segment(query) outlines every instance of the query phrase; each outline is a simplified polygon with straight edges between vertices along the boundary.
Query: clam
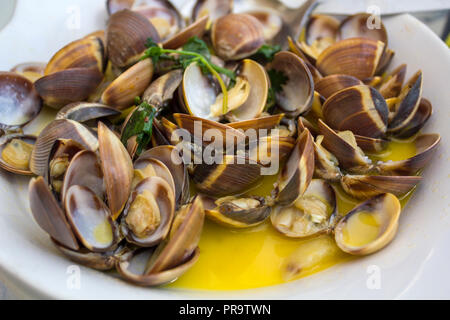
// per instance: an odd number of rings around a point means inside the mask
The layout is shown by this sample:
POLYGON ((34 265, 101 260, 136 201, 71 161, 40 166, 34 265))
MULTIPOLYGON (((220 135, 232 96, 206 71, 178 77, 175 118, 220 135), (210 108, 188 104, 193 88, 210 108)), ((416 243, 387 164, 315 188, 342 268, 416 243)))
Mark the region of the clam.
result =
POLYGON ((174 70, 165 74, 153 81, 143 94, 142 100, 153 106, 158 109, 162 108, 164 106, 172 100, 174 92, 177 90, 181 83, 183 76, 182 70, 174 70))
POLYGON ((48 166, 45 170, 45 174, 43 175, 47 180, 52 189, 56 196, 61 193, 63 185, 63 180, 65 176, 67 168, 68 168, 71 161, 76 154, 85 149, 80 143, 70 139, 57 139, 54 143, 51 149, 48 159, 49 159, 48 166))
POLYGON ((393 194, 385 193, 370 199, 359 205, 346 215, 344 218, 340 220, 335 229, 335 239, 338 246, 345 252, 355 255, 367 255, 375 252, 383 248, 393 240, 398 228, 398 222, 401 211, 401 206, 399 201, 393 194))
POLYGON ((406 84, 402 89, 399 96, 397 98, 397 102, 394 107, 392 120, 390 120, 389 125, 389 131, 392 135, 404 129, 410 124, 418 110, 420 104, 422 92, 422 87, 423 81, 422 72, 419 70, 410 78, 406 84))
MULTIPOLYGON (((249 90, 248 95, 243 104, 233 110, 229 104, 228 109, 232 111, 230 117, 234 120, 248 120, 258 118, 263 111, 266 105, 270 83, 268 76, 263 66, 252 60, 246 59, 242 61, 238 78, 243 77, 249 84, 249 90)), ((229 93, 230 97, 230 100, 233 99, 232 94, 232 88, 229 93)))
POLYGON ((285 165, 282 170, 274 189, 275 200, 277 204, 284 206, 292 204, 296 199, 303 195, 311 182, 314 170, 314 153, 313 140, 309 130, 305 129, 300 135, 294 148, 285 165))
POLYGON ((426 123, 430 117, 432 113, 432 105, 429 100, 425 98, 421 98, 418 109, 413 118, 409 122, 407 126, 398 132, 394 133, 397 138, 408 138, 412 136, 418 132, 426 123))
POLYGON ((356 135, 354 135, 357 144, 359 148, 365 152, 370 153, 377 153, 382 151, 387 147, 388 141, 389 140, 384 139, 380 139, 367 137, 356 135))
POLYGON ((405 77, 406 73, 406 65, 402 64, 393 71, 387 76, 385 78, 379 88, 379 91, 385 99, 396 97, 400 94, 405 77))
POLYGON ((310 71, 304 62, 296 55, 287 51, 283 51, 276 54, 273 60, 268 67, 269 72, 275 72, 280 73, 286 78, 281 92, 276 92, 276 101, 280 108, 290 117, 295 117, 310 110, 314 95, 314 85, 310 71))
POLYGON ((45 69, 45 75, 49 75, 64 70, 76 68, 93 68, 102 73, 106 64, 103 43, 101 39, 96 37, 91 36, 89 37, 80 39, 70 43, 58 51, 49 61, 45 69))
POLYGON ((296 42, 289 36, 288 37, 288 44, 289 50, 301 58, 307 66, 313 78, 314 83, 315 83, 323 77, 322 75, 317 69, 308 59, 302 51, 302 50, 296 42))
POLYGON ((109 207, 113 220, 117 219, 121 213, 128 199, 130 193, 133 176, 133 165, 130 157, 127 151, 116 134, 109 129, 101 122, 98 123, 98 135, 99 151, 102 171, 104 176, 105 188, 109 207))
POLYGON ((324 136, 318 135, 314 143, 314 154, 315 162, 314 175, 327 181, 337 181, 341 178, 342 174, 339 166, 339 162, 337 158, 325 148, 322 145, 324 136))
POLYGON ((61 197, 63 204, 65 201, 67 192, 71 186, 78 186, 87 187, 100 199, 104 198, 105 191, 103 179, 103 173, 101 169, 99 158, 95 152, 88 150, 83 150, 73 156, 65 171, 63 183, 61 190, 61 197))
POLYGON ((383 73, 389 66, 395 54, 395 51, 394 51, 389 48, 385 48, 385 49, 381 57, 376 70, 375 73, 375 74, 379 75, 383 73))
POLYGON ((154 67, 151 59, 146 59, 137 63, 124 72, 109 85, 102 94, 101 101, 107 105, 113 106, 119 109, 123 109, 132 105, 136 96, 141 96, 149 85, 153 76, 154 67))
POLYGON ((279 34, 283 27, 283 21, 281 17, 277 14, 269 11, 260 11, 254 10, 256 11, 250 11, 244 12, 254 17, 259 20, 263 27, 263 33, 265 41, 268 42, 272 41, 279 34))
POLYGON ((106 32, 106 37, 108 57, 113 64, 118 67, 126 67, 131 65, 138 61, 146 49, 145 43, 149 38, 156 42, 160 42, 159 34, 151 22, 143 16, 135 12, 125 9, 112 14, 109 20, 106 32))
POLYGON ((211 220, 224 226, 235 228, 249 228, 263 223, 270 216, 271 209, 264 200, 264 198, 252 196, 246 197, 236 197, 230 196, 217 199, 202 196, 206 217, 211 220))
POLYGON ((149 177, 156 176, 161 178, 167 182, 173 191, 175 196, 176 190, 175 183, 171 172, 165 164, 159 160, 152 158, 145 159, 139 159, 135 161, 134 165, 134 169, 133 190, 135 186, 143 180, 149 177))
POLYGON ((342 131, 346 130, 350 130, 355 134, 367 137, 378 138, 383 136, 387 130, 388 118, 388 108, 384 99, 378 91, 373 88, 363 85, 357 85, 338 91, 327 99, 324 104, 322 109, 325 121, 331 128, 342 131))
POLYGON ((304 194, 296 199, 290 206, 276 206, 271 216, 272 225, 281 233, 286 236, 294 238, 305 238, 315 236, 321 234, 330 232, 334 225, 334 218, 336 214, 336 196, 333 188, 326 181, 319 179, 313 179, 304 194))
POLYGON ((134 0, 131 7, 132 10, 146 17, 155 27, 161 39, 166 39, 172 36, 180 29, 184 27, 184 21, 179 12, 169 0, 134 0))
POLYGON ((53 238, 66 247, 73 250, 79 250, 79 245, 75 236, 67 220, 64 212, 45 182, 43 177, 38 177, 31 180, 29 186, 29 196, 31 212, 37 224, 53 238))
POLYGON ((216 20, 213 25, 211 31, 212 44, 217 55, 223 59, 228 60, 239 60, 250 56, 256 52, 264 43, 264 26, 254 17, 247 14, 229 14, 216 20))
POLYGON ((313 64, 322 51, 335 42, 338 33, 339 21, 331 16, 318 14, 311 16, 304 30, 304 34, 300 38, 298 44, 299 47, 313 64))
POLYGON ((341 185, 345 191, 345 192, 358 199, 365 199, 384 193, 391 193, 397 196, 402 196, 410 192, 423 178, 419 176, 379 176, 357 175, 346 175, 341 178, 341 185))
POLYGON ((147 249, 144 251, 130 252, 121 259, 116 265, 118 272, 126 279, 137 284, 147 286, 156 286, 173 281, 189 269, 198 259, 199 251, 197 246, 199 242, 204 220, 204 211, 201 199, 196 197, 193 202, 180 208, 172 225, 168 238, 164 241, 155 249, 147 249))
POLYGON ((193 37, 202 37, 206 30, 209 19, 209 16, 204 16, 183 29, 179 32, 170 38, 166 40, 162 43, 162 47, 166 49, 171 49, 175 50, 183 46, 187 41, 193 37))
POLYGON ((192 174, 192 178, 196 188, 203 193, 214 196, 223 196, 237 194, 246 190, 261 178, 261 166, 258 164, 251 161, 244 156, 224 155, 218 163, 207 164, 206 162, 196 165, 192 174))
POLYGON ((377 41, 381 41, 388 45, 388 39, 387 32, 385 28, 383 23, 380 21, 378 26, 369 27, 369 22, 372 16, 371 14, 367 13, 360 13, 353 15, 349 16, 342 21, 339 27, 337 35, 337 39, 340 40, 352 38, 365 38, 377 41))
POLYGON ((112 116, 117 116, 121 113, 116 109, 100 103, 79 102, 75 102, 67 105, 58 111, 55 118, 56 120, 63 119, 67 119, 75 121, 82 123, 87 123, 92 120, 95 120, 112 116))
POLYGON ((333 154, 339 161, 340 166, 344 169, 354 172, 367 172, 371 167, 371 161, 358 146, 354 134, 350 131, 345 131, 338 134, 324 123, 320 118, 318 122, 320 133, 324 136, 321 145, 333 154))
POLYGON ((295 139, 291 137, 287 136, 270 135, 261 137, 257 141, 256 140, 254 146, 252 142, 249 143, 249 147, 248 156, 250 160, 255 162, 263 166, 271 166, 277 163, 283 163, 286 158, 290 155, 295 145, 295 139))
POLYGON ((175 187, 175 199, 178 204, 184 204, 188 202, 189 198, 189 178, 186 166, 181 157, 178 150, 173 146, 167 146, 159 146, 148 150, 142 153, 136 161, 136 164, 139 168, 139 163, 148 159, 155 159, 160 161, 168 168, 172 175, 175 187))
POLYGON ((167 237, 174 217, 175 203, 175 196, 172 187, 163 179, 157 176, 153 176, 144 179, 134 188, 129 199, 123 214, 121 225, 122 232, 128 241, 143 247, 152 247, 158 244, 167 237))
POLYGON ((117 249, 107 252, 92 252, 85 248, 81 248, 77 251, 72 250, 65 247, 53 239, 52 239, 55 246, 60 252, 71 260, 78 264, 101 271, 105 271, 113 269, 117 260, 120 259, 120 254, 124 249, 120 245, 117 249))
POLYGON ((108 208, 101 199, 97 197, 95 193, 88 188, 83 186, 74 185, 69 188, 66 195, 65 202, 66 216, 75 234, 81 243, 88 249, 93 252, 107 252, 113 249, 118 242, 119 236, 118 229, 112 219, 111 214, 108 208))
MULTIPOLYGON (((244 106, 248 100, 250 96, 251 90, 251 86, 248 80, 242 76, 237 76, 235 85, 228 91, 227 111, 223 110, 224 100, 224 96, 221 92, 216 98, 214 103, 210 107, 210 113, 207 117, 211 119, 216 119, 228 112, 238 113, 238 117, 248 118, 249 117, 248 113, 261 113, 265 105, 259 98, 257 101, 251 101, 246 105, 244 106), (255 105, 254 102, 259 103, 259 105, 255 105), (243 109, 240 110, 242 105, 243 109)), ((265 80, 268 81, 267 77, 265 80)))
POLYGON ((333 75, 329 75, 317 81, 314 88, 320 95, 327 99, 335 93, 343 89, 354 86, 363 84, 363 82, 355 77, 343 74, 337 74, 333 75))
POLYGON ((195 21, 205 16, 209 16, 212 21, 214 21, 222 17, 231 13, 233 9, 233 0, 197 0, 192 10, 192 20, 195 21))
POLYGON ((19 74, 23 76, 32 82, 34 82, 43 76, 45 71, 46 65, 45 63, 39 62, 30 62, 26 63, 22 63, 15 66, 9 71, 12 72, 19 74))
POLYGON ((439 134, 423 134, 418 136, 414 141, 415 146, 416 150, 416 155, 406 160, 394 161, 383 162, 379 163, 376 167, 382 174, 403 175, 415 175, 426 166, 431 160, 440 142, 441 138, 439 134))
POLYGON ((30 169, 30 160, 33 148, 36 141, 36 137, 31 135, 16 134, 12 134, 7 136, 2 137, 2 141, 0 144, 0 167, 7 171, 17 174, 26 175, 31 175, 33 174, 30 169))
POLYGON ((10 72, 0 72, 0 129, 5 130, 15 129, 24 126, 36 117, 39 113, 42 107, 42 102, 37 91, 35 89, 32 82, 26 78, 18 74, 10 72))
POLYGON ((95 151, 98 149, 98 141, 95 135, 87 128, 83 125, 73 120, 62 119, 58 120, 55 120, 48 124, 41 132, 37 138, 30 160, 30 169, 35 175, 45 176, 47 172, 51 153, 55 143, 59 139, 70 139, 80 144, 84 148, 88 150, 95 151))
POLYGON ((45 104, 56 109, 59 109, 68 104, 74 102, 84 101, 86 99, 94 92, 103 79, 103 74, 96 68, 72 68, 50 74, 41 78, 35 82, 35 87, 40 96, 44 100, 45 104))
POLYGON ((322 75, 343 74, 350 75, 362 80, 372 77, 376 71, 385 46, 384 42, 361 38, 351 38, 336 42, 324 50, 317 58, 316 66, 322 75))

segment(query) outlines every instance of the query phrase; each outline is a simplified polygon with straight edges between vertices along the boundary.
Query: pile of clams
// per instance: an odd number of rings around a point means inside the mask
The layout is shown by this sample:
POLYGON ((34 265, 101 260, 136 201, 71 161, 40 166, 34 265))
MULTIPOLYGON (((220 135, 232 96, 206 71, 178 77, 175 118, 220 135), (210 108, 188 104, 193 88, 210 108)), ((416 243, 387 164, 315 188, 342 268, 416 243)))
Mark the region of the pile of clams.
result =
POLYGON ((289 48, 279 49, 267 61, 255 58, 262 47, 272 45, 284 26, 283 18, 267 10, 233 13, 233 0, 197 0, 190 18, 184 18, 168 0, 107 0, 107 9, 110 16, 106 28, 74 41, 56 52, 48 63, 24 63, 0 74, 0 168, 13 173, 34 176, 29 185, 29 198, 32 215, 57 248, 71 260, 98 270, 116 269, 125 280, 144 286, 156 286, 174 281, 196 263, 200 253, 198 246, 205 217, 228 228, 249 228, 267 222, 285 237, 301 239, 326 234, 332 235, 341 251, 356 255, 370 254, 384 248, 396 235, 401 211, 400 199, 409 194, 422 180, 420 174, 431 160, 440 140, 439 134, 419 133, 432 114, 432 104, 422 95, 423 73, 419 70, 406 80, 406 64, 393 69, 390 63, 394 53, 389 47, 386 28, 370 30, 366 27, 367 14, 356 14, 341 20, 325 15, 311 15, 299 36, 288 37, 289 48), (221 72, 219 80, 206 72, 198 60, 180 68, 170 62, 194 36, 209 46, 210 62, 235 74, 234 80, 221 72), (416 156, 400 161, 376 162, 374 156, 383 152, 391 141, 414 141, 416 156), (224 144, 229 138, 244 145, 245 149, 221 148, 214 151, 219 163, 202 162, 202 155, 210 146, 205 139, 207 128, 218 132, 224 144), (250 190, 262 180, 262 169, 271 166, 274 153, 281 166, 272 193, 264 197, 253 195, 250 190), (24 134, 22 129, 39 114, 43 107, 57 109, 56 117, 36 136, 24 134), (145 118, 143 126, 152 126, 148 144, 140 147, 141 131, 127 135, 142 110, 140 103, 149 104, 155 116, 145 118), (347 214, 338 211, 336 189, 362 202, 347 214), (145 56, 148 38, 162 49, 175 51, 166 59, 153 59, 145 56), (247 129, 266 130, 251 138, 244 133, 247 129), (190 138, 182 141, 179 132, 186 132, 190 138), (228 91, 221 89, 220 80, 226 84, 228 91))

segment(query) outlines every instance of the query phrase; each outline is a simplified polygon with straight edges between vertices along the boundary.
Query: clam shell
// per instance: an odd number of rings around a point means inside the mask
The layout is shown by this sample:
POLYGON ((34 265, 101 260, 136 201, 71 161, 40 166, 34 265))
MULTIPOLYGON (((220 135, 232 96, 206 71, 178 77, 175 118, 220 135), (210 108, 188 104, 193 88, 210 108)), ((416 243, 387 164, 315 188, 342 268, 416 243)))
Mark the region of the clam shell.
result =
POLYGON ((16 174, 25 175, 33 175, 33 174, 30 169, 26 169, 15 167, 11 164, 4 160, 2 154, 5 147, 14 139, 18 139, 22 140, 27 143, 34 145, 36 141, 37 137, 32 135, 16 134, 10 134, 12 135, 5 136, 1 138, 0 149, 0 167, 5 170, 12 173, 16 174))

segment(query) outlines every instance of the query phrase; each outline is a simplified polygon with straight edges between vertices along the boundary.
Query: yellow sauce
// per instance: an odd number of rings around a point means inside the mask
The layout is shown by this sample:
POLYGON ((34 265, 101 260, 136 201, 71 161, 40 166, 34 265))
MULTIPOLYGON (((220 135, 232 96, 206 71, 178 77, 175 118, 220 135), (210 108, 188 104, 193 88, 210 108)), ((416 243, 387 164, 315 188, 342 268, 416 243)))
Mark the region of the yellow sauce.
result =
POLYGON ((358 247, 363 246, 375 240, 378 236, 380 232, 381 222, 377 214, 362 211, 357 213, 356 213, 349 218, 345 224, 342 230, 343 242, 347 245, 354 247, 358 247))
MULTIPOLYGON (((351 256, 338 250, 331 236, 322 236, 318 238, 305 240, 290 239, 277 232, 271 225, 269 221, 259 226, 245 230, 235 230, 220 226, 210 221, 206 221, 201 240, 199 244, 201 254, 198 262, 180 278, 168 287, 177 288, 216 290, 231 290, 255 288, 274 285, 301 278, 326 269, 336 264, 349 260, 351 256)), ((415 147, 413 142, 391 142, 384 154, 372 156, 373 161, 402 160, 415 155, 415 147)), ((339 186, 335 185, 338 201, 338 210, 342 215, 348 212, 360 202, 348 196, 339 186)), ((249 192, 249 194, 264 196, 270 194, 277 176, 265 177, 261 184, 249 192)), ((402 204, 406 203, 408 196, 402 200, 402 204)))

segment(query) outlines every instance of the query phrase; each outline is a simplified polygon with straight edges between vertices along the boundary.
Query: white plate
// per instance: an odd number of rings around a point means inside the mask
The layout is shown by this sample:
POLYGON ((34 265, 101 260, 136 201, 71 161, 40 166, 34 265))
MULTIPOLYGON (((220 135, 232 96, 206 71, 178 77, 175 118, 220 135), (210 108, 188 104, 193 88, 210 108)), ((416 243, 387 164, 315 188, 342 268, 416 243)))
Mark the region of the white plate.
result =
MULTIPOLYGON (((392 244, 379 253, 344 264, 338 265, 318 274, 295 282, 267 288, 234 292, 211 292, 140 288, 128 284, 107 274, 81 267, 80 289, 70 287, 70 267, 72 263, 63 257, 51 244, 48 237, 31 218, 27 197, 28 178, 19 177, 0 171, 0 279, 20 297, 61 298, 147 299, 216 298, 333 298, 337 299, 424 298, 450 298, 450 217, 449 213, 450 173, 450 156, 448 151, 450 146, 450 90, 450 52, 440 39, 424 25, 410 15, 402 15, 383 20, 389 32, 389 45, 396 53, 392 66, 407 62, 409 76, 421 67, 424 75, 424 96, 430 99, 434 107, 434 113, 424 131, 441 133, 443 139, 435 158, 425 172, 425 179, 402 214, 399 232, 392 244), (370 277, 375 269, 379 270, 381 288, 374 290, 370 277)), ((68 42, 103 26, 106 18, 103 1, 78 1, 78 7, 66 1, 22 1, 18 2, 16 15, 8 26, 0 32, 0 70, 6 70, 17 63, 27 61, 47 61, 52 53, 68 42), (81 19, 80 29, 67 29, 76 25, 78 11, 81 19)))

